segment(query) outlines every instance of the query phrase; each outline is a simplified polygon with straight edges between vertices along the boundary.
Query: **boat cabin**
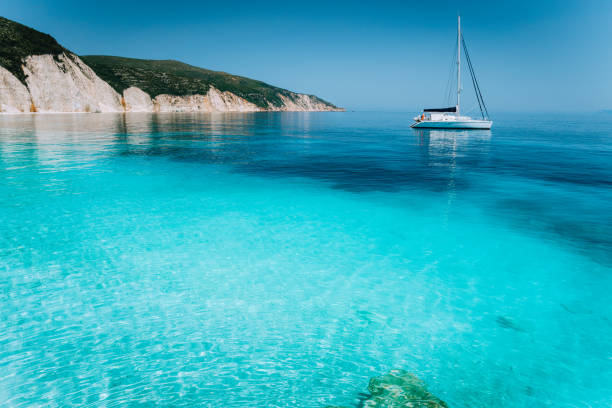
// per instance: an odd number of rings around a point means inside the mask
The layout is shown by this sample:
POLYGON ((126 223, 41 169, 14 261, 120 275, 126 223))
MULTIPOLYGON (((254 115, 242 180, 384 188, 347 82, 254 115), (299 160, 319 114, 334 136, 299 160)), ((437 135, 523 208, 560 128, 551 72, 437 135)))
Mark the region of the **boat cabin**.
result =
POLYGON ((424 109, 422 114, 418 117, 418 121, 440 121, 449 120, 449 118, 454 118, 457 111, 457 107, 449 107, 447 108, 424 109))

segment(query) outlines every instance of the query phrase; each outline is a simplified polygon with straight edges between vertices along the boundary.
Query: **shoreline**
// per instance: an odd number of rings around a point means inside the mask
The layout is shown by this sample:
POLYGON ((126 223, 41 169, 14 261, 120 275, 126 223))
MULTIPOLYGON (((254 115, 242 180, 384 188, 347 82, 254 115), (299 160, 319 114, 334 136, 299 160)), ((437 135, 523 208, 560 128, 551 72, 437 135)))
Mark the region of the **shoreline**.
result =
POLYGON ((185 111, 119 111, 97 112, 67 111, 39 112, 0 112, 0 116, 43 115, 76 114, 90 115, 105 114, 151 114, 149 113, 162 114, 189 113, 223 114, 249 114, 272 113, 306 113, 329 112, 347 112, 344 108, 338 108, 340 109, 328 110, 270 110, 248 111, 207 111, 203 110, 185 111))

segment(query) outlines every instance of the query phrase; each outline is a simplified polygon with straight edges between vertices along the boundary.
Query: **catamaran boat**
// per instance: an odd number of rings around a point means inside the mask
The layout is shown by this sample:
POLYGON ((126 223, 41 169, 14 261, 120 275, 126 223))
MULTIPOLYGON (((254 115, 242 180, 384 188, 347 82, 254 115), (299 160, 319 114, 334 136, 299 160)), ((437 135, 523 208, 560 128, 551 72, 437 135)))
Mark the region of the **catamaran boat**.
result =
POLYGON ((425 109, 421 115, 414 118, 415 123, 410 126, 414 128, 459 129, 490 129, 493 123, 489 118, 488 112, 468 53, 466 43, 461 33, 460 17, 458 17, 457 54, 457 89, 456 106, 443 108, 425 109), (481 114, 481 119, 476 119, 460 114, 461 78, 461 48, 463 48, 473 84, 481 114))

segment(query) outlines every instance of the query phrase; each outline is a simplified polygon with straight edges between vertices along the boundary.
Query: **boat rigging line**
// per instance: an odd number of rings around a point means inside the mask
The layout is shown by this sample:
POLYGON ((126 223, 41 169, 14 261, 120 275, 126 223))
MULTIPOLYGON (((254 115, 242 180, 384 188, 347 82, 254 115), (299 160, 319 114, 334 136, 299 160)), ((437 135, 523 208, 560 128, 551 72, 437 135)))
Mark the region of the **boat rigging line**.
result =
POLYGON ((463 34, 461 34, 461 40, 468 65, 472 81, 480 109, 482 118, 484 119, 489 117, 488 111, 485 104, 475 73, 474 69, 471 62, 471 59, 468 52, 465 40, 463 34))

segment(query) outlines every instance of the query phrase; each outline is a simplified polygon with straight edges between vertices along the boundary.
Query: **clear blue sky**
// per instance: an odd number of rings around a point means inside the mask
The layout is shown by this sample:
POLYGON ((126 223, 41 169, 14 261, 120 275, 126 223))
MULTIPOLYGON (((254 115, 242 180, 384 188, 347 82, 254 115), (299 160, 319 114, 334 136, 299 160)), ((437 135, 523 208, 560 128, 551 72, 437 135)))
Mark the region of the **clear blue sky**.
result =
MULTIPOLYGON (((0 14, 52 35, 63 45, 79 54, 103 54, 155 59, 175 59, 206 68, 247 76, 292 90, 315 94, 348 109, 417 110, 425 106, 444 104, 444 92, 453 55, 457 12, 461 13, 465 37, 490 111, 576 111, 612 109, 612 0, 527 1, 403 1, 399 2, 371 1, 244 2, 230 1, 129 1, 15 0, 0 2, 0 14)), ((469 77, 465 74, 465 94, 472 94, 469 77)), ((474 97, 466 98, 466 107, 474 106, 474 97)))

